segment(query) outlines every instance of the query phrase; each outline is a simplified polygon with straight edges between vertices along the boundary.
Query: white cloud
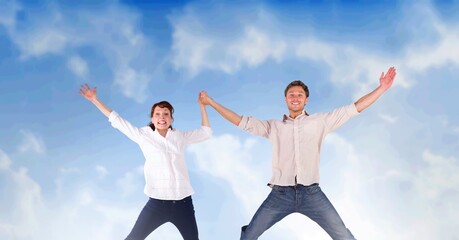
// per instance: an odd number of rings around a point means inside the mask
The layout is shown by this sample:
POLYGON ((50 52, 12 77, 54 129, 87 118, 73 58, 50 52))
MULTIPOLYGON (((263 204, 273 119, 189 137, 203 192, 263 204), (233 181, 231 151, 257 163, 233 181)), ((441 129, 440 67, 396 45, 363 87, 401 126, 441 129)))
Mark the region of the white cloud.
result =
POLYGON ((422 154, 423 161, 427 164, 425 167, 420 169, 414 179, 418 192, 422 194, 425 198, 437 200, 441 199, 441 196, 450 191, 455 192, 459 195, 459 175, 457 174, 459 171, 459 160, 453 157, 446 157, 432 153, 430 150, 425 150, 422 154))
MULTIPOLYGON (((51 240, 65 239, 69 240, 92 239, 106 240, 119 239, 127 236, 143 206, 146 197, 141 196, 141 202, 131 198, 126 201, 120 201, 120 191, 116 188, 112 191, 114 195, 98 194, 99 186, 89 183, 83 171, 64 171, 60 178, 62 193, 56 195, 53 189, 46 189, 47 194, 43 194, 41 185, 29 175, 27 169, 20 167, 17 171, 7 164, 0 172, 2 195, 0 203, 2 213, 0 217, 0 238, 5 239, 15 239, 20 240, 33 239, 40 240, 44 239, 51 240)), ((181 235, 173 225, 166 225, 161 227, 147 239, 176 239, 181 235)), ((9 158, 0 148, 0 159, 2 164, 9 158)))
MULTIPOLYGON (((191 29, 186 26, 177 25, 174 30, 172 37, 174 39, 172 47, 172 50, 174 54, 172 61, 173 65, 178 69, 183 68, 189 69, 188 70, 192 76, 200 72, 203 67, 212 69, 212 66, 207 66, 208 60, 206 54, 214 48, 214 44, 212 40, 198 34, 192 32, 197 30, 195 29, 191 29)), ((228 72, 229 70, 224 69, 225 72, 228 72)))
POLYGON ((433 68, 448 64, 459 65, 459 46, 456 44, 459 40, 459 28, 455 22, 448 22, 442 19, 442 15, 438 13, 432 4, 427 1, 422 4, 416 4, 415 6, 411 6, 405 10, 404 20, 408 23, 405 28, 410 28, 409 32, 413 35, 411 47, 407 48, 405 60, 407 67, 418 72, 422 72, 430 68, 433 68), (416 28, 412 28, 413 24, 420 26, 416 28))
POLYGON ((267 179, 263 179, 263 173, 254 170, 254 166, 253 158, 250 153, 253 145, 256 144, 256 140, 250 139, 242 143, 236 137, 226 134, 221 136, 212 138, 212 139, 197 145, 191 145, 188 149, 191 153, 196 155, 199 171, 224 180, 229 184, 229 188, 235 193, 242 205, 242 209, 249 213, 260 204, 253 200, 258 198, 260 201, 265 197, 263 192, 259 186, 265 186, 267 179))
MULTIPOLYGON (((243 66, 256 67, 271 59, 281 63, 286 58, 308 59, 324 63, 328 65, 331 71, 331 81, 340 84, 354 84, 356 88, 355 98, 360 97, 373 89, 377 86, 380 73, 391 66, 403 68, 403 60, 381 57, 374 53, 363 52, 358 46, 329 43, 317 38, 313 35, 298 34, 293 40, 289 35, 282 32, 283 27, 276 28, 278 20, 270 15, 266 10, 261 8, 256 11, 258 17, 255 25, 240 19, 234 28, 243 29, 230 35, 221 30, 216 32, 210 24, 205 24, 207 14, 203 14, 196 9, 185 11, 184 15, 171 19, 174 27, 172 61, 176 69, 185 69, 193 76, 203 71, 210 70, 219 70, 230 74, 239 71, 243 66)), ((410 87, 412 83, 404 72, 399 71, 395 85, 406 87, 410 87)))
POLYGON ((11 161, 6 153, 4 153, 0 148, 0 170, 8 169, 10 167, 11 163, 11 161))
MULTIPOLYGON (((41 194, 41 187, 32 179, 28 176, 28 172, 26 168, 20 168, 16 171, 7 166, 0 174, 1 178, 6 180, 6 186, 2 186, 5 199, 4 197, 0 199, 0 204, 8 206, 8 208, 2 211, 3 218, 0 218, 0 236, 6 236, 6 239, 29 239, 39 228, 40 222, 38 218, 43 212, 44 208, 43 200, 41 194)), ((0 153, 3 153, 4 157, 9 158, 1 149, 0 153)))
POLYGON ((398 69, 396 80, 393 86, 400 86, 406 88, 410 88, 413 84, 404 72, 399 70, 403 68, 403 60, 393 58, 391 59, 378 56, 377 53, 370 53, 360 50, 358 46, 327 43, 313 37, 308 37, 295 44, 296 48, 296 53, 299 58, 304 58, 325 63, 329 66, 330 70, 331 81, 340 85, 346 85, 353 84, 356 89, 352 96, 356 99, 366 94, 375 88, 379 83, 379 79, 381 72, 386 72, 389 67, 394 66, 398 69))
POLYGON ((80 169, 75 167, 72 167, 68 168, 62 168, 60 169, 60 173, 65 174, 72 173, 76 173, 80 172, 80 169))
POLYGON ((392 116, 388 114, 379 114, 380 119, 381 118, 388 123, 394 124, 393 123, 397 122, 398 118, 399 117, 392 116))
MULTIPOLYGON (((367 151, 354 146, 351 141, 333 133, 326 138, 323 148, 326 149, 326 159, 322 159, 322 189, 340 214, 347 226, 358 239, 435 239, 441 236, 443 240, 453 237, 455 223, 454 216, 459 210, 454 203, 459 201, 459 178, 455 176, 459 169, 459 165, 456 158, 444 158, 427 151, 422 155, 426 165, 418 165, 417 170, 405 161, 397 158, 397 152, 389 152, 376 156, 366 156, 367 151), (412 226, 406 226, 400 230, 399 225, 411 221, 417 222, 412 226), (422 231, 418 231, 418 226, 424 226, 422 231)), ((267 195, 263 188, 267 179, 262 171, 265 159, 257 159, 257 152, 260 142, 251 138, 245 141, 231 135, 225 134, 200 144, 190 146, 189 151, 196 156, 198 171, 224 181, 235 195, 235 201, 240 204, 243 215, 249 220, 267 195)), ((313 239, 327 238, 327 234, 311 220, 299 214, 291 214, 263 234, 262 239, 303 239, 305 235, 313 239)))
POLYGON ((459 132, 459 127, 453 122, 455 121, 451 121, 450 116, 445 115, 441 114, 443 115, 436 115, 432 116, 433 121, 434 120, 432 124, 437 125, 435 126, 440 126, 444 128, 449 132, 453 134, 458 134, 459 132))
POLYGON ((19 152, 29 152, 42 154, 46 152, 46 147, 41 137, 27 130, 22 130, 19 132, 23 135, 23 139, 21 143, 18 147, 19 152))
POLYGON ((152 60, 152 48, 148 40, 139 29, 139 14, 115 2, 111 2, 100 9, 93 10, 83 9, 59 9, 58 4, 52 4, 40 6, 45 10, 38 12, 28 8, 21 11, 28 17, 21 20, 21 26, 27 24, 27 28, 19 27, 15 17, 20 8, 11 6, 8 11, 8 15, 0 20, 0 24, 4 25, 11 40, 19 50, 23 60, 40 57, 51 54, 68 59, 68 66, 73 73, 86 80, 88 73, 88 67, 83 58, 74 54, 82 47, 89 47, 95 49, 96 54, 101 54, 107 60, 101 64, 106 64, 113 70, 115 78, 114 82, 126 97, 142 102, 147 98, 147 86, 152 79, 150 76, 153 71, 150 64, 152 60))
POLYGON ((106 177, 108 173, 108 170, 106 169, 107 168, 101 165, 97 165, 96 168, 97 174, 98 172, 99 178, 101 178, 102 179, 106 177))
POLYGON ((38 30, 34 30, 31 32, 26 32, 16 33, 18 34, 16 43, 21 50, 22 54, 21 58, 26 59, 32 57, 37 57, 46 54, 61 54, 67 46, 69 42, 68 36, 63 32, 57 29, 53 29, 53 28, 49 26, 38 30))
POLYGON ((88 73, 89 72, 87 63, 86 62, 84 59, 77 55, 74 55, 68 59, 67 64, 68 68, 78 77, 85 81, 87 81, 88 73))
POLYGON ((122 93, 127 97, 133 98, 135 100, 140 103, 146 100, 147 96, 146 91, 149 83, 151 79, 147 73, 137 71, 130 67, 125 67, 127 68, 122 68, 115 71, 115 79, 114 83, 120 88, 122 93))
MULTIPOLYGON (((213 177, 224 180, 235 196, 237 201, 241 206, 241 210, 246 219, 247 225, 255 212, 269 193, 269 188, 265 185, 269 179, 270 167, 266 168, 271 162, 266 159, 256 159, 257 155, 253 148, 260 144, 258 141, 252 138, 242 141, 238 138, 228 134, 216 136, 209 140, 200 144, 189 146, 188 150, 196 156, 199 172, 206 173, 213 177)), ((279 239, 279 237, 286 239, 301 239, 306 234, 311 237, 316 237, 320 238, 326 236, 324 232, 313 223, 307 224, 307 219, 303 216, 293 214, 271 228, 262 237, 262 239, 279 239)))
MULTIPOLYGON (((238 12, 240 23, 236 24, 231 23, 224 27, 227 30, 217 29, 206 18, 212 18, 212 14, 200 12, 200 7, 192 4, 185 8, 184 14, 171 17, 173 28, 172 56, 171 60, 176 69, 184 69, 192 76, 207 70, 215 70, 222 71, 229 74, 237 72, 243 66, 255 67, 271 59, 280 62, 286 53, 287 43, 280 38, 275 36, 277 32, 273 29, 272 18, 267 11, 260 9, 254 10, 255 14, 252 14, 251 24, 243 25, 244 19, 248 16, 243 16, 238 12)), ((233 11, 229 6, 222 14, 226 15, 233 11)))
POLYGON ((122 196, 128 196, 135 192, 137 192, 141 190, 143 190, 144 182, 144 170, 143 165, 140 166, 132 170, 125 173, 124 176, 119 179, 118 179, 116 183, 119 188, 121 192, 122 196))
POLYGON ((249 66, 256 66, 262 63, 268 59, 272 58, 278 61, 281 61, 286 51, 287 45, 283 40, 278 41, 274 40, 269 36, 271 34, 262 31, 254 26, 250 26, 245 29, 244 35, 231 46, 230 45, 228 53, 231 57, 232 54, 239 62, 245 63, 249 66))
POLYGON ((0 1, 0 24, 5 26, 6 28, 10 28, 16 24, 16 13, 22 9, 22 8, 18 2, 14 0, 9 0, 11 1, 0 1))
MULTIPOLYGON (((308 59, 326 64, 330 71, 331 81, 336 84, 343 85, 353 84, 355 90, 353 94, 354 98, 358 98, 371 91, 378 85, 380 73, 393 65, 398 69, 397 76, 394 86, 409 88, 416 83, 417 75, 428 69, 450 64, 459 65, 459 46, 455 43, 459 42, 459 28, 453 23, 448 23, 437 16, 432 5, 427 1, 415 5, 405 4, 405 16, 401 16, 399 24, 400 32, 415 31, 413 37, 408 35, 398 54, 391 56, 386 55, 378 49, 370 51, 352 43, 331 43, 319 38, 314 32, 306 33, 298 26, 296 35, 294 39, 289 32, 292 26, 282 26, 281 17, 271 15, 268 10, 261 7, 257 7, 253 18, 249 19, 242 14, 236 22, 229 23, 223 27, 216 23, 220 28, 216 29, 211 19, 214 15, 204 13, 201 7, 190 4, 182 14, 171 18, 174 31, 173 36, 172 62, 176 68, 186 70, 193 76, 207 70, 216 70, 232 74, 238 71, 244 66, 253 67, 259 66, 271 59, 281 62, 287 59, 297 58, 296 60, 308 59), (427 38, 426 33, 420 30, 410 30, 413 23, 420 23, 431 37, 427 38)), ((212 11, 224 15, 234 10, 211 5, 212 11)))
POLYGON ((425 150, 422 154, 422 160, 421 165, 412 179, 414 186, 413 192, 417 197, 414 203, 419 210, 414 219, 413 224, 418 226, 419 231, 413 232, 413 239, 454 239, 457 235, 457 231, 458 225, 456 220, 459 207, 456 203, 459 201, 459 178, 457 174, 459 170, 459 162, 457 158, 453 157, 447 157, 432 153, 430 150, 425 150))

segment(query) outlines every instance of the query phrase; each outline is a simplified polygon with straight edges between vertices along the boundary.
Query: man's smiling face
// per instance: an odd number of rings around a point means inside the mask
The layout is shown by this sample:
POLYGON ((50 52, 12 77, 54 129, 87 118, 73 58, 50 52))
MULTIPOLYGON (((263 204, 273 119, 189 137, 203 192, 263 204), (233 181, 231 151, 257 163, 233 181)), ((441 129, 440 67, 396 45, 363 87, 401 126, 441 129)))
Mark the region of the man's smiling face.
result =
POLYGON ((306 96, 306 92, 304 90, 301 86, 293 86, 288 89, 285 99, 288 108, 290 113, 291 117, 295 117, 299 115, 303 111, 308 99, 306 96))

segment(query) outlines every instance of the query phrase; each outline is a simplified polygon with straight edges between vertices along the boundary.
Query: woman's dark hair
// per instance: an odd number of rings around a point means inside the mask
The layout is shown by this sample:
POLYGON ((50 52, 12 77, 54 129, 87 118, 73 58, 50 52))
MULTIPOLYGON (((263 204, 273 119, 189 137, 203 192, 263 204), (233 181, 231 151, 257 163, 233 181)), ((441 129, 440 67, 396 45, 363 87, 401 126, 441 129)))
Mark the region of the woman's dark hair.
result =
POLYGON ((292 81, 286 88, 284 92, 284 96, 287 96, 287 93, 290 88, 296 86, 298 86, 302 87, 306 94, 306 97, 309 97, 309 92, 308 88, 303 82, 299 80, 294 80, 296 81, 292 81))
MULTIPOLYGON (((169 109, 169 110, 171 114, 171 118, 173 119, 174 108, 173 107, 169 102, 165 101, 161 101, 154 104, 153 105, 151 109, 150 119, 151 117, 152 119, 154 112, 155 108, 157 107, 161 108, 165 108, 169 109)), ((153 123, 151 121, 149 125, 151 127, 153 131, 155 131, 155 127, 153 123)), ((172 126, 172 125, 168 128, 173 129, 172 126)))

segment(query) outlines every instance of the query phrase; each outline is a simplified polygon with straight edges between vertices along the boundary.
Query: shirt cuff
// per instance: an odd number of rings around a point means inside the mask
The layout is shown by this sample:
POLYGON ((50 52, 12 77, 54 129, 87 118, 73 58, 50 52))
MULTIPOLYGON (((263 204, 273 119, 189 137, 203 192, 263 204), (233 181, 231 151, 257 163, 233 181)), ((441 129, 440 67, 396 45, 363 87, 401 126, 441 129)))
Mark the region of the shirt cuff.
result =
POLYGON ((206 126, 201 126, 201 127, 208 135, 212 136, 213 131, 212 130, 210 127, 206 126))
POLYGON ((250 118, 246 116, 242 116, 241 120, 238 126, 239 129, 245 130, 249 119, 250 118))
POLYGON ((118 113, 112 110, 110 114, 109 115, 108 120, 109 122, 113 122, 119 115, 118 113))
POLYGON ((360 114, 357 109, 355 103, 352 103, 348 105, 346 110, 348 114, 348 115, 352 117, 360 114))

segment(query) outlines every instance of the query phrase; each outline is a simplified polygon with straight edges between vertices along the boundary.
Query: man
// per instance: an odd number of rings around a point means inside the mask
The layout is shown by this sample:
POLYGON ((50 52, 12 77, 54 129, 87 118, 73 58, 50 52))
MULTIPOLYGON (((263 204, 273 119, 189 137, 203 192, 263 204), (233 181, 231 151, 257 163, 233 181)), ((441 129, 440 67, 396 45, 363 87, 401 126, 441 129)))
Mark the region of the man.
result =
POLYGON ((355 239, 351 232, 347 229, 336 210, 319 187, 319 165, 321 144, 325 136, 371 105, 387 90, 391 87, 396 74, 395 67, 390 67, 386 74, 382 73, 380 77, 380 86, 354 103, 334 110, 328 113, 319 113, 310 115, 305 112, 304 108, 308 101, 309 93, 307 86, 302 81, 293 81, 286 88, 284 93, 289 115, 284 115, 283 120, 274 120, 264 121, 251 117, 241 116, 221 105, 204 93, 200 96, 202 103, 211 106, 226 119, 240 128, 254 134, 268 138, 272 145, 272 177, 268 185, 272 188, 271 192, 255 214, 248 226, 242 227, 241 240, 248 240, 257 239, 263 232, 288 215, 295 212, 301 213, 317 223, 334 239, 355 239))

